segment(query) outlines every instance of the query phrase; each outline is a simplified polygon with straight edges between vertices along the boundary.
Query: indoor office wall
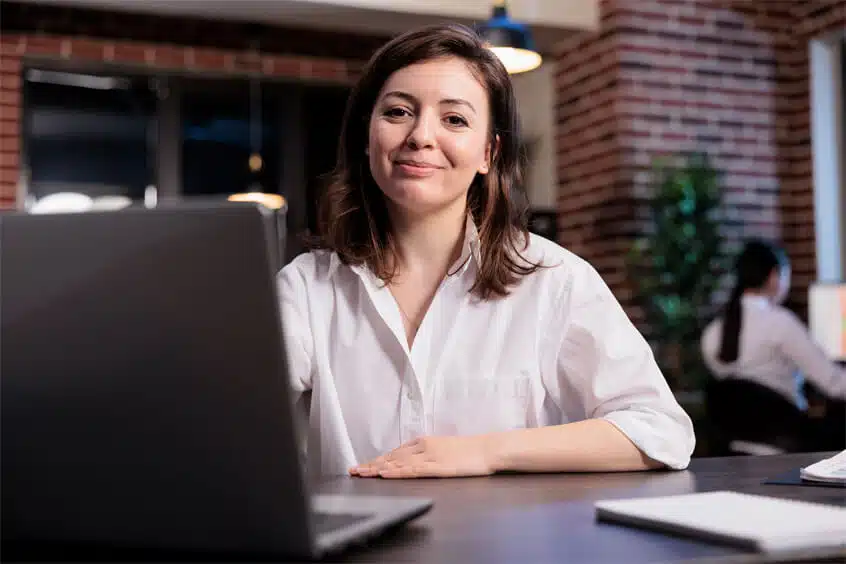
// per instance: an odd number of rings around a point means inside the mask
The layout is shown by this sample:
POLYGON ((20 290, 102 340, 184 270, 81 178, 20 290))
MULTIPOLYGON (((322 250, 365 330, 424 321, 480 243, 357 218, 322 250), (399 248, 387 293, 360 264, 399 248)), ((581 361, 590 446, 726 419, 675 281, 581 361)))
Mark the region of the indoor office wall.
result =
MULTIPOLYGON (((790 306, 804 316, 807 285, 815 279, 815 240, 809 123, 808 39, 846 25, 846 7, 837 2, 748 2, 741 0, 600 0, 600 28, 564 39, 544 61, 553 69, 555 160, 559 242, 593 262, 636 321, 642 321, 626 279, 624 255, 643 228, 650 158, 675 151, 703 150, 712 154, 729 190, 732 215, 724 229, 733 242, 744 236, 771 235, 783 238, 796 267, 790 306)), ((22 68, 33 61, 122 65, 163 74, 174 72, 237 74, 256 70, 269 79, 350 86, 366 58, 387 38, 265 26, 257 29, 262 51, 258 62, 247 56, 256 28, 243 24, 21 5, 7 0, 0 3, 2 34, 0 38, 0 206, 16 206, 19 180, 22 68)))
POLYGON ((140 201, 152 186, 163 199, 210 195, 217 196, 254 189, 284 194, 288 203, 289 257, 302 250, 297 234, 313 227, 317 192, 334 162, 340 119, 346 99, 351 79, 381 39, 359 36, 251 26, 245 24, 147 16, 2 2, 0 24, 0 207, 23 207, 25 198, 38 198, 55 191, 79 191, 92 195, 125 195, 140 201), (252 148, 250 129, 250 79, 261 81, 261 145, 263 166, 258 175, 250 172, 248 162, 252 148), (69 84, 29 81, 26 74, 35 70, 78 76, 69 84))
MULTIPOLYGON (((363 62, 385 41, 385 37, 252 25, 239 22, 213 21, 6 2, 0 2, 0 198, 0 208, 21 207, 28 187, 25 111, 25 72, 29 69, 48 69, 103 76, 135 76, 156 81, 151 87, 155 99, 153 149, 146 160, 161 196, 178 197, 182 178, 201 157, 190 157, 187 169, 181 168, 182 137, 180 79, 191 95, 187 79, 208 81, 207 95, 226 82, 239 81, 245 85, 248 77, 258 77, 270 90, 285 91, 277 121, 270 109, 263 117, 274 123, 277 138, 266 139, 271 152, 278 143, 279 152, 301 168, 282 166, 287 158, 279 157, 278 169, 268 175, 281 176, 296 229, 308 228, 310 203, 304 187, 320 184, 309 179, 327 173, 325 159, 311 159, 306 152, 328 153, 334 161, 337 132, 331 127, 311 131, 306 125, 312 110, 335 116, 363 62), (324 101, 319 109, 311 101, 318 98, 324 101), (282 120, 282 114, 299 120, 282 120)), ((230 121, 225 137, 239 136, 243 131, 242 116, 230 121)), ((207 132, 190 131, 202 137, 195 142, 203 146, 207 132)), ((233 183, 242 184, 244 179, 232 173, 233 183)), ((191 191, 205 190, 199 180, 191 191)), ((205 144, 209 154, 220 148, 205 144)), ((186 153, 195 155, 197 146, 190 146, 186 153)), ((189 103, 187 115, 197 109, 189 103)))
POLYGON ((648 206, 652 177, 650 167, 655 157, 702 151, 710 156, 725 189, 726 217, 722 229, 729 253, 746 237, 780 238, 793 261, 794 277, 788 305, 802 317, 806 315, 808 286, 816 279, 815 234, 810 123, 809 40, 846 27, 846 3, 821 0, 802 2, 748 2, 744 0, 638 0, 600 0, 600 25, 596 31, 576 34, 556 47, 558 205, 560 242, 591 260, 643 330, 643 313, 635 304, 633 283, 628 276, 625 258, 635 239, 648 228, 648 206))

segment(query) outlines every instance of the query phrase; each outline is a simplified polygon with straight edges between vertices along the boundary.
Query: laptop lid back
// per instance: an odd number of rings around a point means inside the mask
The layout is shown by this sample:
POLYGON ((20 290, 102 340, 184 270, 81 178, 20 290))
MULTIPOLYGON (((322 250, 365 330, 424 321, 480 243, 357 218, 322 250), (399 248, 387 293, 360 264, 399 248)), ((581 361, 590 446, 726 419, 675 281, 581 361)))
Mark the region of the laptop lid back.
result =
POLYGON ((3 538, 105 543, 117 546, 224 551, 263 551, 296 554, 311 552, 306 496, 300 472, 274 279, 260 212, 251 204, 218 204, 153 210, 129 209, 116 212, 37 216, 14 214, 0 217, 0 353, 3 538))

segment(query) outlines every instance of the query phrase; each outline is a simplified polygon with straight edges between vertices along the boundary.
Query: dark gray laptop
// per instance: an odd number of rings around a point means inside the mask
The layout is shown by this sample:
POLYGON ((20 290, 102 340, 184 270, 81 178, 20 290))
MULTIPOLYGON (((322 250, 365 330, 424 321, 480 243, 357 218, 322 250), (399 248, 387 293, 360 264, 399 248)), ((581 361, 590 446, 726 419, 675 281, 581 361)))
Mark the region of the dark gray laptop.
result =
POLYGON ((321 556, 425 513, 432 501, 406 498, 323 497, 311 495, 299 459, 274 277, 263 219, 255 205, 223 203, 78 214, 0 216, 0 426, 2 453, 2 537, 5 548, 74 545, 185 552, 308 558, 321 556))

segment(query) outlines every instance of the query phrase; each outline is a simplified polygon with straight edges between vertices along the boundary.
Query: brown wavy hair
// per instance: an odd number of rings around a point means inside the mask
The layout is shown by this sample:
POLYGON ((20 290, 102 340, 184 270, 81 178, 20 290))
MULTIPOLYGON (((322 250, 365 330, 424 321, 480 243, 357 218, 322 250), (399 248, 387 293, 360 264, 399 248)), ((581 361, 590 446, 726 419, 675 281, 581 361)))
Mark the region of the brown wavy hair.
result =
POLYGON ((511 286, 540 267, 521 255, 530 241, 527 226, 527 202, 521 187, 523 159, 520 143, 518 113, 510 77, 502 64, 472 29, 462 25, 448 24, 424 27, 398 36, 379 49, 367 64, 347 103, 335 167, 329 184, 321 199, 318 221, 318 234, 313 246, 336 252, 342 262, 349 265, 365 264, 383 281, 390 282, 396 274, 395 248, 385 197, 372 176, 365 150, 368 139, 370 117, 382 87, 393 73, 412 64, 455 56, 466 61, 488 93, 491 116, 490 139, 493 147, 489 173, 476 175, 469 188, 467 205, 479 232, 481 262, 471 292, 483 299, 506 296, 511 286))

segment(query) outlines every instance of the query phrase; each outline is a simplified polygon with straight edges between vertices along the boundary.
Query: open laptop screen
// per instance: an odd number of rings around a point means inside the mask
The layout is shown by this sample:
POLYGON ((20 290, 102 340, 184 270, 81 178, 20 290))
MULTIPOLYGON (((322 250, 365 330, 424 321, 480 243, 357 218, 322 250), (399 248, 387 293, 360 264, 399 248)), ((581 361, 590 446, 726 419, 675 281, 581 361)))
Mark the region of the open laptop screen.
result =
POLYGON ((838 284, 813 284, 809 291, 809 326, 811 334, 833 360, 846 361, 846 283, 838 284))

